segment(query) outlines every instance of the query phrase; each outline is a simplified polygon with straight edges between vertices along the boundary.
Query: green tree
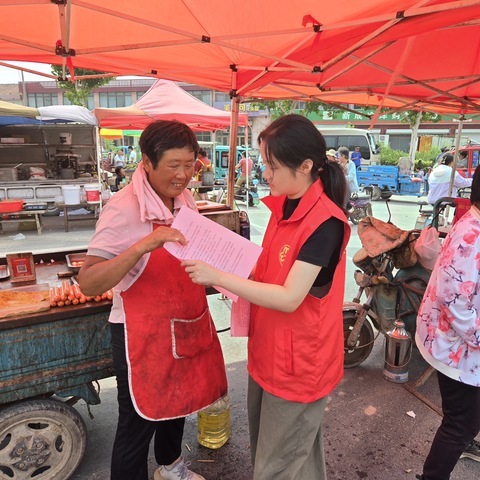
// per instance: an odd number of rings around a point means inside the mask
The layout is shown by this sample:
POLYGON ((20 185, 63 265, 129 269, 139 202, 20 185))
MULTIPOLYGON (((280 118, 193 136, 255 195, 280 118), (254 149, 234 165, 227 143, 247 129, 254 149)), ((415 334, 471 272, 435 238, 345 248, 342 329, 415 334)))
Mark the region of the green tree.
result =
POLYGON ((263 110, 268 108, 272 121, 279 117, 293 113, 297 113, 306 116, 311 113, 316 113, 321 110, 327 111, 331 113, 332 117, 336 114, 344 110, 333 104, 328 104, 323 102, 313 101, 307 101, 285 100, 271 101, 251 100, 248 102, 263 110))
POLYGON ((441 116, 437 114, 431 112, 415 111, 404 111, 400 113, 400 123, 407 123, 411 126, 412 132, 411 131, 410 149, 409 156, 411 159, 415 159, 417 149, 418 137, 418 130, 421 123, 431 122, 436 123, 441 120, 441 116))
MULTIPOLYGON (((101 78, 75 79, 74 83, 68 80, 64 81, 59 80, 58 83, 59 87, 65 91, 65 95, 70 102, 74 105, 78 105, 88 107, 88 98, 93 89, 107 84, 115 78, 110 77, 105 77, 101 78)), ((93 70, 74 68, 74 73, 75 77, 80 77, 90 75, 97 75, 106 73, 93 70)), ((61 66, 51 65, 52 74, 56 75, 57 77, 61 78, 63 73, 61 66)))

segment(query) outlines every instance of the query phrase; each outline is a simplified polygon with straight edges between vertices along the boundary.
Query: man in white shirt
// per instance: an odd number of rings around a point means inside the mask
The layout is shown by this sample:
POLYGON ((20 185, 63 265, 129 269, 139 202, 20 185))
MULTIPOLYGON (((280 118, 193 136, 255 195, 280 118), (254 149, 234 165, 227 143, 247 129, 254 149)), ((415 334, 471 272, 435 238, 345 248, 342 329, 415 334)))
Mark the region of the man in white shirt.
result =
POLYGON ((132 146, 129 146, 128 149, 129 157, 129 161, 128 163, 132 164, 136 164, 137 162, 137 156, 135 151, 132 146))

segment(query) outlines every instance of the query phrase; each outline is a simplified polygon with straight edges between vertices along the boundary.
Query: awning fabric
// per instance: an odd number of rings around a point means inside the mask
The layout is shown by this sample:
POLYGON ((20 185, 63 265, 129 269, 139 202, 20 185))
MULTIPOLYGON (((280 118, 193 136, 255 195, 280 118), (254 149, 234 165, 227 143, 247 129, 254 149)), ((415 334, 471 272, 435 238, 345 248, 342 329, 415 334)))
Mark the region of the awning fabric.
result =
POLYGON ((18 117, 25 117, 35 119, 39 114, 38 109, 12 103, 3 101, 0 101, 0 116, 11 117, 13 116, 18 117))
POLYGON ((71 123, 71 122, 94 125, 97 125, 97 118, 85 107, 69 105, 58 105, 34 108, 3 101, 0 101, 0 125, 30 124, 53 123, 71 123))
POLYGON ((220 0, 166 0, 161 2, 120 0, 72 0, 66 3, 41 0, 23 2, 0 0, 0 15, 4 20, 0 37, 0 61, 22 61, 64 65, 66 76, 71 66, 105 71, 118 75, 150 76, 201 85, 244 98, 254 97, 271 99, 290 98, 321 100, 335 94, 339 100, 343 94, 359 93, 375 102, 387 100, 400 103, 406 110, 434 105, 452 112, 479 109, 480 81, 480 0, 364 0, 358 3, 347 0, 251 0, 242 4, 220 0))
MULTIPOLYGON (((164 80, 157 80, 141 98, 130 107, 116 108, 97 108, 93 111, 99 121, 100 127, 115 129, 143 129, 154 120, 177 120, 187 124, 195 131, 206 131, 229 128, 231 121, 231 114, 222 110, 214 108, 192 96, 172 81, 164 80)), ((239 125, 246 125, 248 119, 246 115, 240 115, 239 120, 239 125)))

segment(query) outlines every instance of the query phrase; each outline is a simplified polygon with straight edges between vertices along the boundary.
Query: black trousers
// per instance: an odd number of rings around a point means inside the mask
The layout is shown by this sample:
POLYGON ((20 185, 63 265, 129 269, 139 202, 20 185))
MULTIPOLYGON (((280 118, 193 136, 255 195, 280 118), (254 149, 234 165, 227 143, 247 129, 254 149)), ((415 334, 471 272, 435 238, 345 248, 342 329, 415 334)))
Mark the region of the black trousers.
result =
MULTIPOLYGON (((117 429, 113 449, 111 467, 111 480, 148 480, 148 456, 149 446, 153 436, 155 436, 154 443, 155 459, 159 465, 171 465, 181 454, 181 448, 185 419, 183 418, 173 420, 157 421, 150 421, 143 418, 135 411, 130 395, 128 381, 128 374, 126 358, 124 324, 111 324, 113 360, 117 380, 119 412, 117 429)), ((157 392, 160 397, 162 392, 157 392)))
POLYGON ((443 419, 436 433, 429 453, 424 464, 423 475, 423 480, 448 480, 460 456, 466 447, 476 436, 480 430, 480 387, 476 387, 459 382, 437 372, 438 380, 442 401, 443 419))

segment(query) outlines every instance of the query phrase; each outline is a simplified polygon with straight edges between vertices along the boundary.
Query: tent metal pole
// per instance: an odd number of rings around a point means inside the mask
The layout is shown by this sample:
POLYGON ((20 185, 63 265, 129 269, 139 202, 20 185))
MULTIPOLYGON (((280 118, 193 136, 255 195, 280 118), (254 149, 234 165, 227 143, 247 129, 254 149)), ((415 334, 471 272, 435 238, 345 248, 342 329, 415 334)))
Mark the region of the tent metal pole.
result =
POLYGON ((246 198, 246 207, 247 213, 248 215, 249 207, 249 154, 249 144, 248 121, 247 124, 244 128, 245 128, 245 132, 246 154, 246 182, 245 186, 246 198))
POLYGON ((229 208, 233 208, 234 202, 235 176, 236 153, 238 130, 238 114, 240 98, 238 97, 233 97, 231 104, 231 122, 229 144, 229 159, 228 170, 227 193, 227 205, 229 208))
POLYGON ((463 130, 464 114, 462 113, 459 118, 459 125, 457 131, 457 135, 455 145, 454 162, 453 162, 451 175, 449 187, 448 196, 451 197, 454 184, 456 170, 461 140, 462 130, 463 130))
POLYGON ((228 178, 227 176, 227 197, 226 204, 228 208, 233 209, 234 201, 235 170, 236 160, 236 151, 238 131, 238 122, 240 97, 236 94, 237 82, 237 73, 236 68, 232 68, 232 80, 231 103, 231 122, 230 126, 229 149, 228 178))

